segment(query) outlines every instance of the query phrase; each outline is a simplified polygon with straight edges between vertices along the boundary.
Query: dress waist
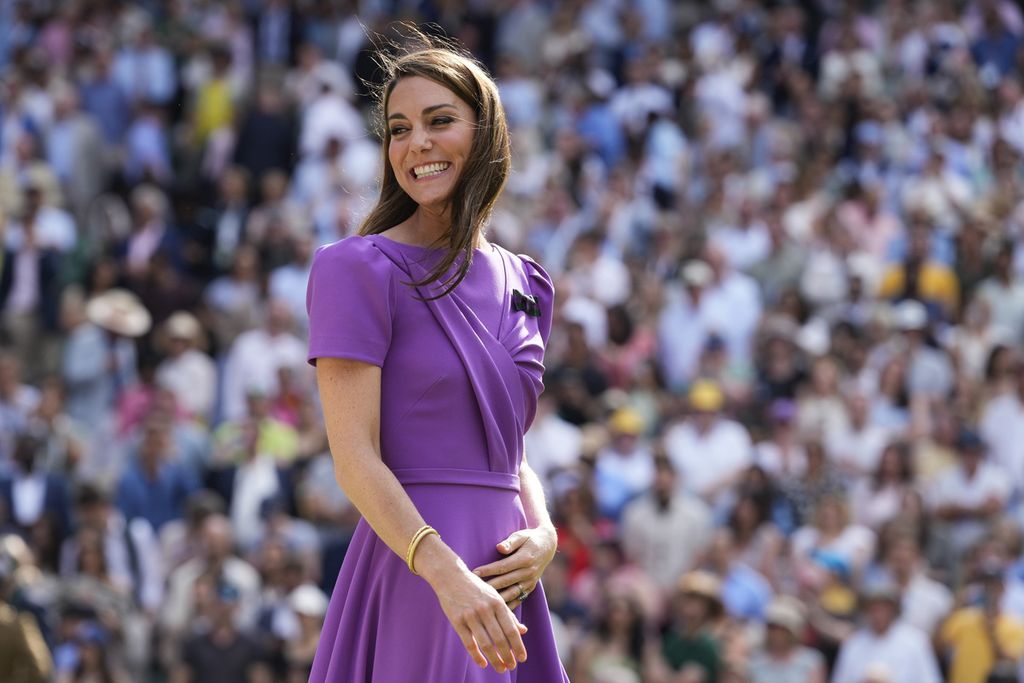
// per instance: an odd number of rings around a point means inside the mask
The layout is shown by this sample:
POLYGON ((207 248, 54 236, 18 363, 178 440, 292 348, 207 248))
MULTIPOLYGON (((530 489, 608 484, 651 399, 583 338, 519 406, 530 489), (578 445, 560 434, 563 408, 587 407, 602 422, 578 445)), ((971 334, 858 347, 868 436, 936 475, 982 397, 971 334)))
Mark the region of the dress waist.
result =
POLYGON ((402 485, 431 484, 442 484, 482 486, 516 491, 520 492, 520 480, 517 474, 512 473, 452 468, 396 468, 391 470, 402 485))

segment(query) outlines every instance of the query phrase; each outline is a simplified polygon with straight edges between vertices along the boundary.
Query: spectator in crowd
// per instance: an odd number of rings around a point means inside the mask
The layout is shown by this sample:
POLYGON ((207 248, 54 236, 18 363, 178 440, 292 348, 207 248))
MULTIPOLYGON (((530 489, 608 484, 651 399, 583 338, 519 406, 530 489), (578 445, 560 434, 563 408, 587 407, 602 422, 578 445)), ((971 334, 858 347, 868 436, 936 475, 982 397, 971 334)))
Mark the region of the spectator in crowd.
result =
POLYGON ((684 677, 700 676, 709 680, 717 680, 723 668, 721 646, 715 629, 723 611, 720 582, 714 575, 704 572, 695 571, 686 573, 680 578, 671 602, 668 626, 663 634, 661 654, 668 669, 684 677))
POLYGON ((621 408, 609 419, 610 443, 598 453, 595 471, 595 490, 600 511, 610 519, 618 519, 624 507, 632 500, 650 488, 655 478, 655 469, 652 451, 641 439, 643 428, 642 419, 636 412, 628 408, 621 408))
POLYGON ((691 416, 668 429, 665 434, 665 450, 682 476, 680 481, 710 505, 715 506, 726 491, 737 482, 742 472, 752 459, 752 444, 747 430, 739 423, 723 415, 724 395, 716 383, 701 379, 693 384, 688 394, 691 416))
POLYGON ((701 500, 684 490, 677 481, 678 475, 670 459, 662 455, 654 458, 654 481, 648 493, 632 502, 625 508, 622 520, 622 532, 626 554, 645 571, 664 592, 673 588, 678 577, 693 568, 709 542, 712 523, 710 510, 701 500))
POLYGON ((15 590, 16 574, 21 567, 12 546, 25 544, 13 536, 0 536, 0 637, 0 674, 4 680, 32 683, 42 683, 49 678, 53 669, 52 655, 33 614, 19 609, 11 600, 15 590))
POLYGON ((942 680, 933 650, 924 633, 904 623, 899 619, 900 599, 898 589, 890 584, 879 584, 868 589, 863 593, 865 624, 843 643, 832 678, 835 683, 851 683, 869 680, 888 680, 898 683, 916 681, 935 683, 942 680))
POLYGON ((216 369, 212 360, 201 350, 206 341, 205 332, 197 318, 187 311, 178 311, 169 317, 163 325, 164 342, 167 346, 167 356, 157 369, 156 379, 162 386, 171 390, 178 404, 191 416, 202 422, 209 422, 212 418, 217 386, 216 369))
POLYGON ((1006 474, 996 465, 986 460, 986 444, 974 431, 964 430, 960 435, 957 443, 960 459, 958 466, 945 474, 936 484, 932 494, 934 513, 941 526, 936 529, 948 550, 954 557, 964 553, 982 538, 991 522, 1005 504, 1011 490, 1011 485, 1006 474))
POLYGON ((1001 603, 1004 593, 1003 568, 997 565, 981 567, 978 575, 967 587, 966 604, 953 612, 941 628, 940 640, 950 660, 949 681, 953 683, 966 683, 991 680, 989 675, 996 673, 1001 675, 1000 680, 1006 680, 1007 674, 1014 677, 1024 650, 1024 622, 1004 612, 1001 603))
POLYGON ((144 433, 136 454, 118 485, 116 499, 118 508, 129 522, 138 517, 145 519, 158 532, 164 524, 182 518, 185 501, 200 486, 196 476, 187 466, 177 460, 173 451, 169 426, 162 418, 154 417, 149 419, 144 427, 144 433))
POLYGON ((213 683, 229 680, 250 683, 260 683, 269 680, 270 674, 264 659, 263 648, 252 636, 238 630, 235 617, 242 594, 236 587, 226 581, 207 578, 203 588, 213 594, 206 597, 210 602, 211 621, 206 632, 195 634, 184 641, 181 661, 175 668, 172 679, 176 683, 213 683))
POLYGON ((803 605, 796 599, 791 597, 780 597, 769 605, 765 614, 766 631, 763 645, 751 657, 748 668, 750 682, 755 683, 771 683, 784 680, 802 683, 824 683, 826 676, 825 662, 820 652, 802 645, 806 629, 803 605))

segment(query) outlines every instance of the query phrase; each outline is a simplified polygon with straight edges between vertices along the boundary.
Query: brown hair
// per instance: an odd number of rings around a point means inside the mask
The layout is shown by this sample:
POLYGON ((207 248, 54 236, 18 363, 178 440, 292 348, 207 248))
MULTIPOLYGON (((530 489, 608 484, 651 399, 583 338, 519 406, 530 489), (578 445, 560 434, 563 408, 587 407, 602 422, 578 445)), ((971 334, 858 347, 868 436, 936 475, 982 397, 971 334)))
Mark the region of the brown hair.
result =
POLYGON ((386 123, 387 103, 394 88, 401 79, 416 76, 431 80, 449 89, 474 109, 478 121, 467 164, 458 179, 450 197, 451 225, 446 235, 448 251, 426 279, 405 284, 419 287, 439 280, 446 290, 432 299, 447 295, 463 280, 471 264, 475 240, 487 221, 510 172, 510 137, 505 115, 495 83, 478 62, 452 45, 427 36, 416 28, 404 26, 412 35, 414 47, 395 57, 381 49, 377 55, 387 77, 378 91, 376 119, 382 143, 383 175, 378 201, 360 227, 359 235, 378 234, 410 218, 418 206, 401 188, 389 160, 390 130, 386 123), (442 278, 461 253, 464 257, 455 273, 442 282, 442 278))

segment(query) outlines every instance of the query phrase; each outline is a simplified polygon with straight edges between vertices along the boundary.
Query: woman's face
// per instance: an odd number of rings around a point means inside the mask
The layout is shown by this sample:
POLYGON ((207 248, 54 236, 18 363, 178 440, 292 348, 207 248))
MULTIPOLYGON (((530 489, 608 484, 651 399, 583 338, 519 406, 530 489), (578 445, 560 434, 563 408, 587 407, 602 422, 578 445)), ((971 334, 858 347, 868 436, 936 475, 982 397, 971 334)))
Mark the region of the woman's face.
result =
POLYGON ((460 175, 467 164, 474 137, 476 118, 474 110, 451 90, 436 82, 419 76, 410 76, 400 80, 392 91, 386 105, 387 124, 391 136, 388 151, 388 158, 400 186, 418 205, 443 211, 460 175))

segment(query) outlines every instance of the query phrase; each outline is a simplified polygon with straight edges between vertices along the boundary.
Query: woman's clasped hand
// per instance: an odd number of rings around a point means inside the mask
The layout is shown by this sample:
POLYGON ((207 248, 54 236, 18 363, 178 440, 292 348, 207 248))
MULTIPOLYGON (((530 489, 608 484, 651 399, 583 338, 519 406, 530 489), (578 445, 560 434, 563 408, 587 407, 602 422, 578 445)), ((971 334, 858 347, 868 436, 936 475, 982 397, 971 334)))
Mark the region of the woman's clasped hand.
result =
POLYGON ((487 579, 487 583, 498 591, 510 608, 514 608, 532 593, 554 556, 557 549, 557 534, 553 528, 540 527, 517 531, 497 545, 497 550, 508 557, 474 569, 474 574, 487 579))

